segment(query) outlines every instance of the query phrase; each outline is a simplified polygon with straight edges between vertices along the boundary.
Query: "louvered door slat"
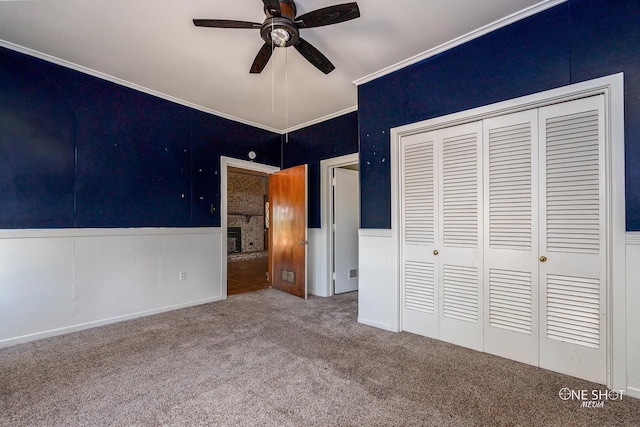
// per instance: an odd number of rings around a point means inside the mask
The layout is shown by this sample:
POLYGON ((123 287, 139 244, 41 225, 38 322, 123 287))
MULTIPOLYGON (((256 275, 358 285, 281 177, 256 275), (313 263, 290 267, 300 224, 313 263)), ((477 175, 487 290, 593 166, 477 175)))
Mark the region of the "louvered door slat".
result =
POLYGON ((434 215, 433 166, 433 142, 407 146, 404 150, 404 174, 403 178, 404 192, 404 238, 406 244, 433 244, 434 236, 434 215))
POLYGON ((490 269, 489 276, 489 324, 494 327, 502 328, 524 334, 531 335, 532 331, 532 292, 533 286, 531 273, 506 270, 490 269))
POLYGON ((546 180, 548 191, 546 195, 547 213, 547 223, 562 224, 558 221, 574 223, 570 229, 562 227, 547 227, 547 247, 550 251, 577 250, 584 253, 597 253, 600 247, 599 176, 599 153, 598 110, 593 110, 548 119, 546 123, 546 180), (573 193, 574 187, 580 187, 581 194, 573 193))
POLYGON ((405 264, 405 308, 407 309, 420 311, 432 314, 434 313, 434 294, 435 290, 434 275, 434 264, 423 262, 407 261, 405 264))
POLYGON ((478 321, 478 276, 476 268, 460 266, 443 265, 443 289, 444 293, 443 302, 443 316, 474 323, 478 321))
POLYGON ((547 279, 547 338, 598 349, 600 345, 600 282, 594 279, 570 277, 558 275, 549 275, 547 279), (588 289, 596 291, 590 293, 584 292, 588 289))
POLYGON ((489 243, 492 248, 531 250, 532 232, 532 207, 531 124, 526 122, 518 124, 489 130, 488 135, 489 219, 489 243))
POLYGON ((478 140, 476 134, 466 134, 443 139, 442 143, 443 161, 442 181, 443 203, 442 207, 443 221, 443 246, 476 247, 478 238, 478 219, 477 154, 478 140))

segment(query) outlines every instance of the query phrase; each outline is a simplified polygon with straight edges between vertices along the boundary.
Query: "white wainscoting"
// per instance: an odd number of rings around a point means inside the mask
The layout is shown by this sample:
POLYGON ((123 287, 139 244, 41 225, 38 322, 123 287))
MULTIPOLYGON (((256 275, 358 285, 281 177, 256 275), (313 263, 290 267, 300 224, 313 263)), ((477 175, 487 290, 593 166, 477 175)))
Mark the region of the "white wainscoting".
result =
POLYGON ((219 228, 142 228, 135 229, 0 230, 0 347, 151 314, 223 299, 220 265, 222 232, 219 228), (186 280, 180 280, 180 274, 186 271, 186 280))
POLYGON ((368 325, 395 332, 399 331, 397 279, 396 269, 397 259, 394 253, 394 247, 391 230, 369 229, 359 229, 359 274, 358 313, 358 322, 368 325))
POLYGON ((627 393, 632 397, 640 398, 640 232, 628 232, 626 238, 626 284, 627 290, 626 294, 627 332, 627 393))
POLYGON ((327 270, 326 266, 327 262, 327 247, 326 236, 323 229, 317 228, 307 228, 307 238, 309 242, 307 256, 307 281, 308 293, 315 296, 328 297, 332 295, 332 290, 328 285, 327 270))

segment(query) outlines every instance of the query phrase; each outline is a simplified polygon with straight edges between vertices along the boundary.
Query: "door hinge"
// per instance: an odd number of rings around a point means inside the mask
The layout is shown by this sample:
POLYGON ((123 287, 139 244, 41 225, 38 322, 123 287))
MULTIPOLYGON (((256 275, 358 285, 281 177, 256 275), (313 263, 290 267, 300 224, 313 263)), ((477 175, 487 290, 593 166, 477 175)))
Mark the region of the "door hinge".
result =
POLYGON ((334 176, 332 179, 332 186, 335 187, 336 185, 336 179, 334 176))

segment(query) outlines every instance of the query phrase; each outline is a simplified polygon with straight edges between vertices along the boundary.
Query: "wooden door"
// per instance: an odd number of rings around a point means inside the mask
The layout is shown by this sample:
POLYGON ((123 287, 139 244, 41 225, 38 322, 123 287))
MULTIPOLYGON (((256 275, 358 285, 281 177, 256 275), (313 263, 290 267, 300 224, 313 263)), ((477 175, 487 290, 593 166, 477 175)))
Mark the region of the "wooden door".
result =
POLYGON ((269 177, 270 223, 269 277, 273 288, 283 291, 302 298, 307 298, 306 275, 307 223, 307 165, 302 165, 274 173, 269 177))

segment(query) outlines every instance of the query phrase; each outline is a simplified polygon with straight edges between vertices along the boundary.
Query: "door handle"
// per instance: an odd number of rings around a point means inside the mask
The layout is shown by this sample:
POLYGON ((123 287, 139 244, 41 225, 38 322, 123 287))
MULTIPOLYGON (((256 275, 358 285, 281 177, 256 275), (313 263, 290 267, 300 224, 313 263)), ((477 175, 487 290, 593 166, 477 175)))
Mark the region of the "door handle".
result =
POLYGON ((439 254, 438 250, 434 250, 433 253, 433 255, 437 256, 439 254))
POLYGON ((539 262, 545 262, 547 261, 547 257, 543 255, 544 256, 540 256, 539 260, 541 261, 539 262))
POLYGON ((300 240, 299 243, 301 245, 306 245, 308 244, 308 240, 300 240))

